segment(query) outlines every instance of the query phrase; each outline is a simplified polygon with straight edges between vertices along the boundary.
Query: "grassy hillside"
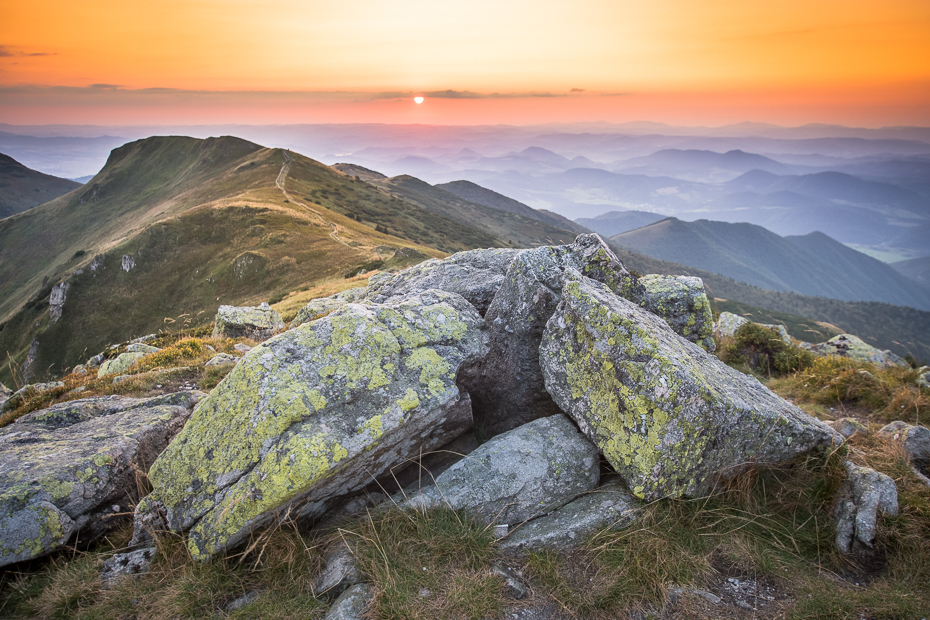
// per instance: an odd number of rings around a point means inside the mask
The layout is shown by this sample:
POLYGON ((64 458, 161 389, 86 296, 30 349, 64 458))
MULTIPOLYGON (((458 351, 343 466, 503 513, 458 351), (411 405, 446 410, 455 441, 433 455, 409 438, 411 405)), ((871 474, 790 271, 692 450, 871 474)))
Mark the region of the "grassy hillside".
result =
POLYGON ((53 377, 111 343, 163 329, 200 325, 212 321, 219 304, 250 304, 277 299, 292 291, 351 276, 363 270, 407 266, 428 257, 459 250, 503 244, 493 236, 388 194, 382 189, 301 156, 278 149, 269 149, 235 138, 200 139, 164 137, 138 141, 115 150, 103 170, 80 191, 0 222, 0 354, 4 359, 0 380, 9 385, 22 382, 25 370, 33 381, 53 377), (52 286, 65 280, 69 284, 60 320, 52 320, 49 303, 52 286), (417 251, 394 254, 402 246, 417 251))
POLYGON ((759 226, 743 223, 737 224, 704 220, 684 222, 675 218, 668 218, 653 224, 613 236, 611 240, 622 247, 662 259, 703 269, 771 290, 791 291, 807 295, 830 297, 847 301, 877 301, 930 310, 930 292, 914 286, 912 282, 884 263, 847 247, 818 232, 798 237, 781 237, 759 226))
POLYGON ((33 170, 21 164, 11 157, 0 153, 0 218, 5 218, 51 200, 81 187, 79 183, 49 175, 33 170))

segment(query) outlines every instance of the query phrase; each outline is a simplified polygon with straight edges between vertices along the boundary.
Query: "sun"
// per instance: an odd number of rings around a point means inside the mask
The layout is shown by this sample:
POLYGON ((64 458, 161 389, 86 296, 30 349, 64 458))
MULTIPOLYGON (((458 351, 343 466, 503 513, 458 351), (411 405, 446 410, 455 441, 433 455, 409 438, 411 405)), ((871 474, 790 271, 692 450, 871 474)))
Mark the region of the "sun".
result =
POLYGON ((415 96, 414 99, 415 103, 420 104, 422 104, 424 100, 424 97, 422 96, 415 96))

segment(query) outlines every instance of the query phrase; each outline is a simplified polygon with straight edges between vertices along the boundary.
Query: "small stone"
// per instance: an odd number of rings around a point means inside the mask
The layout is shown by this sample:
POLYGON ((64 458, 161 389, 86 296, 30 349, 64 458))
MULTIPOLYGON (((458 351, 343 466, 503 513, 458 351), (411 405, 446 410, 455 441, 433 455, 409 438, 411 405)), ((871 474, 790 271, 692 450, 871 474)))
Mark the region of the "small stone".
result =
POLYGON ((236 343, 238 344, 234 345, 234 349, 238 352, 242 353, 246 353, 252 349, 253 347, 250 346, 243 343, 236 343))
POLYGON ((844 417, 837 420, 831 423, 826 423, 830 426, 844 437, 848 439, 857 433, 864 434, 868 433, 867 427, 855 419, 854 418, 844 417))
POLYGON ((528 594, 529 590, 528 586, 524 583, 516 573, 507 567, 500 563, 495 563, 492 567, 492 572, 504 579, 507 593, 510 597, 517 600, 521 600, 528 594))
POLYGON ((333 604, 323 620, 361 620, 373 596, 370 586, 366 584, 357 584, 345 591, 333 604))
POLYGON ((231 612, 237 610, 246 606, 257 600, 261 593, 257 591, 251 591, 235 599, 226 605, 225 608, 227 612, 231 612))
POLYGON ((351 586, 359 582, 360 578, 355 558, 348 546, 340 541, 335 548, 329 551, 324 559, 324 567, 313 588, 314 594, 318 596, 324 594, 331 597, 336 597, 351 586))
POLYGON ((105 587, 110 587, 118 580, 127 576, 140 575, 148 572, 156 552, 156 547, 149 547, 126 553, 116 554, 105 561, 101 573, 101 579, 105 587))
POLYGON ((208 361, 205 365, 207 367, 220 366, 230 364, 237 364, 242 358, 226 353, 219 353, 208 361))
POLYGON ((875 535, 878 514, 898 515, 897 489, 893 480, 888 476, 869 468, 845 462, 848 478, 834 512, 836 523, 836 544, 843 553, 849 553, 871 549, 875 535))

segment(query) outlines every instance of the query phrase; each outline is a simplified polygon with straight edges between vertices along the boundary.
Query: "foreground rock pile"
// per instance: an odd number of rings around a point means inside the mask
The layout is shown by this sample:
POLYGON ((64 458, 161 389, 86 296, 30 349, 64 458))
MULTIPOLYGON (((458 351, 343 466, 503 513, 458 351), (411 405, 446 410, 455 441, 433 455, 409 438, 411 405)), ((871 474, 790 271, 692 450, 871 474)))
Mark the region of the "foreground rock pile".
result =
MULTIPOLYGON (((0 565, 40 556, 81 535, 82 541, 107 529, 107 512, 124 511, 133 468, 147 470, 153 491, 136 506, 136 543, 142 545, 156 529, 186 534, 192 557, 205 560, 239 547, 257 531, 285 518, 318 525, 365 508, 366 487, 389 489, 392 480, 416 482, 391 500, 412 507, 447 505, 466 510, 507 536, 500 545, 514 549, 566 548, 605 528, 626 526, 636 518, 643 500, 704 494, 751 463, 775 464, 843 441, 842 435, 711 356, 713 324, 707 297, 699 278, 633 277, 597 235, 581 235, 573 244, 522 250, 477 250, 426 262, 398 274, 377 274, 367 286, 309 303, 287 329, 266 309, 222 309, 216 333, 249 334, 269 339, 248 351, 209 396, 187 393, 154 399, 84 399, 32 414, 0 430, 0 565), (451 443, 444 469, 404 476, 402 468, 451 443), (471 432, 488 439, 482 444, 462 440, 471 432), (602 477, 602 458, 617 472, 602 477)), ((856 472, 863 482, 849 491, 841 518, 854 524, 842 539, 851 546, 870 535, 856 530, 857 515, 892 509, 887 487, 877 502, 865 486, 869 472, 856 472)))

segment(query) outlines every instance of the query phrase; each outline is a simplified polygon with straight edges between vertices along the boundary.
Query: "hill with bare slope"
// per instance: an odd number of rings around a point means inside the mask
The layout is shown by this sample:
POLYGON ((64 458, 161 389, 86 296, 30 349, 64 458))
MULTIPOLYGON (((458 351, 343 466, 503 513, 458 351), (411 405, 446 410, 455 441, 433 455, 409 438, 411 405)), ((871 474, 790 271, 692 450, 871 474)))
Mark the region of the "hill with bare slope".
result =
POLYGON ((73 181, 45 174, 31 169, 23 165, 11 157, 0 153, 0 219, 11 216, 51 200, 79 188, 81 184, 73 181))

